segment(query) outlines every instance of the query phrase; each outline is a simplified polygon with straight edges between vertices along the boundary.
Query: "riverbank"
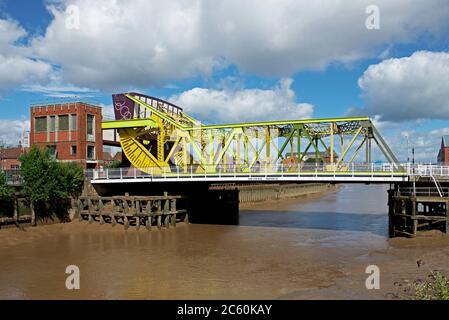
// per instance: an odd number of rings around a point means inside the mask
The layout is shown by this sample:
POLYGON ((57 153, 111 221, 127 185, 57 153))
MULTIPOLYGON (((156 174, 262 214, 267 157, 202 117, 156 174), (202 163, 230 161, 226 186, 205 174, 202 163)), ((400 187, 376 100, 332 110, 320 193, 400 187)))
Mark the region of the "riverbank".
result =
POLYGON ((414 239, 387 239, 385 190, 378 186, 342 186, 337 192, 326 193, 319 197, 309 197, 296 201, 266 203, 258 210, 242 210, 239 226, 180 224, 175 228, 151 231, 130 229, 78 222, 42 226, 21 231, 17 229, 1 230, 0 238, 0 298, 61 299, 333 299, 395 299, 402 288, 395 284, 426 276, 430 269, 438 269, 447 274, 449 265, 449 237, 437 232, 424 233, 414 239), (81 291, 65 290, 65 267, 71 264, 79 266, 81 274, 81 291), (381 273, 381 290, 367 290, 365 268, 371 264, 378 265, 381 273), (416 262, 423 261, 420 268, 416 262), (353 200, 364 198, 363 202, 353 200))

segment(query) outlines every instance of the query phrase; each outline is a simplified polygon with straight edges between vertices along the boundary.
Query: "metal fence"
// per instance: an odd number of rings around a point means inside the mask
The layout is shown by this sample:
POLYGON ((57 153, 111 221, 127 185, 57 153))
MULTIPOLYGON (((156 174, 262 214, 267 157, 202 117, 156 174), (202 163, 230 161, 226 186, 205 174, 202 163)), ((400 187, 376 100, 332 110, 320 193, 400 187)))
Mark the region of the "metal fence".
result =
POLYGON ((1 170, 4 174, 6 178, 6 183, 9 185, 14 186, 18 186, 22 185, 23 181, 23 180, 20 174, 20 169, 13 169, 11 170, 1 170))
POLYGON ((113 179, 164 178, 209 177, 242 177, 291 176, 323 176, 351 176, 355 177, 360 176, 398 176, 403 177, 407 176, 407 169, 403 167, 398 166, 369 163, 346 163, 337 165, 325 164, 312 164, 306 163, 298 165, 284 165, 286 164, 272 165, 256 164, 252 166, 242 165, 190 165, 186 167, 177 166, 144 168, 140 169, 132 168, 91 169, 86 171, 86 177, 92 180, 113 179))
POLYGON ((401 187, 403 188, 399 188, 397 192, 399 196, 410 196, 414 195, 415 196, 436 197, 449 197, 449 188, 441 188, 439 189, 435 187, 414 187, 416 188, 408 187, 401 187))

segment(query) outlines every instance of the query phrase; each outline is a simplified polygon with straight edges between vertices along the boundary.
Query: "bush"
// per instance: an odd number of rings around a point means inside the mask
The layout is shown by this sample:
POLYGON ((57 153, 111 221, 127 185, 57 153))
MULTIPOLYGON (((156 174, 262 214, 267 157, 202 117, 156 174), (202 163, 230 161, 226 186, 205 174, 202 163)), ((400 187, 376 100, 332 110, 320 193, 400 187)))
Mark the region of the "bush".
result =
POLYGON ((7 181, 5 173, 0 171, 0 215, 12 216, 13 214, 14 206, 13 201, 14 203, 14 192, 13 188, 7 185, 7 181))
POLYGON ((413 282, 410 286, 407 291, 409 292, 406 298, 414 300, 449 300, 449 279, 444 275, 440 272, 436 271, 431 271, 430 275, 429 275, 427 280, 418 280, 413 282))
POLYGON ((104 166, 105 169, 120 168, 122 163, 120 162, 122 161, 114 160, 110 163, 105 165, 104 166))
POLYGON ((29 152, 21 156, 21 172, 24 182, 24 193, 29 203, 33 206, 37 216, 42 218, 56 216, 62 221, 68 221, 68 211, 71 203, 70 198, 79 196, 82 190, 84 179, 83 169, 75 163, 58 163, 50 157, 48 150, 41 150, 35 145, 29 152))

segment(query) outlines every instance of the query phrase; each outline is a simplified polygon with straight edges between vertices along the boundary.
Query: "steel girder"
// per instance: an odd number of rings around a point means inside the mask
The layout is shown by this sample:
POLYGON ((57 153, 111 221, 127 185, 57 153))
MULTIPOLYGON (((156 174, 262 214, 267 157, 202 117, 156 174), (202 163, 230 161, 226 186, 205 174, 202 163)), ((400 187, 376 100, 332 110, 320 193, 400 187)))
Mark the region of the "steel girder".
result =
POLYGON ((372 163, 372 140, 380 150, 388 162, 396 168, 400 168, 400 164, 378 131, 368 117, 350 117, 338 118, 270 121, 212 125, 206 125, 184 113, 181 108, 163 100, 137 93, 121 94, 128 105, 134 104, 132 117, 103 123, 103 129, 118 128, 124 153, 134 166, 144 171, 157 170, 164 172, 170 171, 175 167, 179 170, 186 171, 194 166, 196 173, 206 172, 213 173, 219 169, 226 171, 227 167, 238 168, 241 172, 250 171, 256 166, 294 163, 293 168, 298 168, 297 164, 305 161, 328 165, 329 170, 343 170, 342 165, 355 161, 361 149, 365 149, 365 156, 362 162, 372 163))

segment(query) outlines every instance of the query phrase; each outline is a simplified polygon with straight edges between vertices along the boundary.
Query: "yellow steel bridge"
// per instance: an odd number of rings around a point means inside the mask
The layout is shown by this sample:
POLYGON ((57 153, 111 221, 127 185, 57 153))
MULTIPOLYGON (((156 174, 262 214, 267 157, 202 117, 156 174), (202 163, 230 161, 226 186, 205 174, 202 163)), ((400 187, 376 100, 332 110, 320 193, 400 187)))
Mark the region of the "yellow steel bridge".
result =
MULTIPOLYGON (((294 173, 309 168, 316 171, 318 166, 323 173, 342 173, 354 171, 354 163, 363 162, 369 172, 367 165, 372 163, 372 148, 377 148, 384 157, 384 163, 389 166, 387 171, 402 172, 402 167, 376 128, 368 117, 352 117, 319 119, 287 120, 206 125, 183 112, 182 108, 163 100, 142 94, 132 92, 113 95, 113 101, 115 120, 102 122, 102 130, 117 130, 124 154, 134 168, 141 172, 154 175, 187 174, 191 176, 213 175, 217 173, 224 174, 230 171, 242 174, 253 174, 262 168, 269 173, 277 172, 281 165, 283 174, 294 173)), ((384 170, 380 170, 378 174, 385 174, 384 170)))

